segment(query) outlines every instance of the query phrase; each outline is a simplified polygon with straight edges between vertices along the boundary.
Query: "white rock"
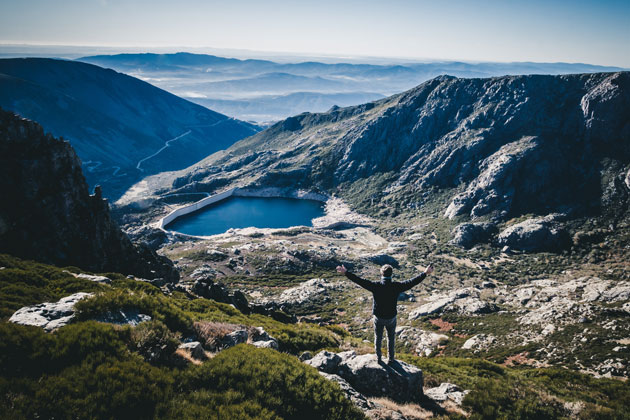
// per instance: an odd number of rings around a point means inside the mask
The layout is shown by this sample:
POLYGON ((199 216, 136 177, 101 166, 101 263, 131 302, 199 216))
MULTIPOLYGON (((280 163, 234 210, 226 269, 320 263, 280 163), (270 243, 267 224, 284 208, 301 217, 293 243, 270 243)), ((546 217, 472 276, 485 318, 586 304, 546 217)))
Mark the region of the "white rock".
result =
POLYGON ((487 348, 496 341, 496 337, 492 335, 481 334, 477 334, 469 339, 462 345, 462 349, 469 350, 479 350, 487 348))
POLYGON ((448 399, 454 402, 458 405, 461 405, 465 396, 471 391, 467 390, 462 391, 459 387, 453 384, 449 383, 443 383, 439 386, 434 388, 429 388, 424 391, 426 396, 436 401, 441 402, 445 401, 448 399))
POLYGON ((74 306, 79 300, 92 296, 91 293, 80 292, 60 299, 58 302, 46 303, 21 308, 10 317, 9 322, 11 322, 23 325, 28 325, 41 327, 48 331, 55 329, 68 324, 73 318, 75 313, 74 306))

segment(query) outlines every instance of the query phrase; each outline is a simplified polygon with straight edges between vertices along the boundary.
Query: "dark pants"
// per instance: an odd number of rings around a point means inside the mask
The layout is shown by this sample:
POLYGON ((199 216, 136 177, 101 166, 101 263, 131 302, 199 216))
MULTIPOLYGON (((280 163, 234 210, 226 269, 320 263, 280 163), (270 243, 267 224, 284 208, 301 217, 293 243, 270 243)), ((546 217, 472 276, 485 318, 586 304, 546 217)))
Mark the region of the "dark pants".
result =
POLYGON ((389 360, 394 360, 395 350, 395 333, 396 325, 397 321, 396 316, 390 319, 379 318, 374 315, 373 319, 375 334, 375 342, 374 340, 376 354, 379 360, 381 359, 381 347, 383 336, 383 329, 386 328, 387 330, 388 344, 388 356, 389 360))

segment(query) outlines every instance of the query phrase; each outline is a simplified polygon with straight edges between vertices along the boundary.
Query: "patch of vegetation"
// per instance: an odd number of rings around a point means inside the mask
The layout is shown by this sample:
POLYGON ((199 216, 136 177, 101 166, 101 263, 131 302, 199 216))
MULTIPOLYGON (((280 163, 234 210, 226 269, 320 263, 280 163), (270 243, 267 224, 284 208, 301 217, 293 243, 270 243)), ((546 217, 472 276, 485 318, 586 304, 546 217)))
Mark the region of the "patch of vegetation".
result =
POLYGON ((76 278, 71 274, 59 268, 27 260, 23 260, 4 254, 0 254, 0 267, 4 267, 0 272, 0 320, 7 320, 18 308, 44 302, 54 302, 61 298, 80 291, 87 292, 93 292, 104 290, 104 286, 88 280, 76 278))
POLYGON ((563 369, 555 369, 509 368, 479 359, 467 359, 448 357, 438 357, 422 358, 402 354, 402 359, 423 369, 425 377, 425 386, 436 386, 444 382, 456 383, 464 389, 472 390, 464 399, 463 406, 471 412, 470 419, 567 419, 571 418, 586 419, 630 419, 630 387, 627 382, 610 379, 597 379, 588 375, 563 369), (578 403, 582 408, 573 413, 565 407, 565 403, 578 403))
POLYGON ((141 323, 131 331, 131 341, 132 349, 137 352, 147 361, 151 363, 156 363, 165 362, 169 360, 177 349, 180 343, 178 338, 179 334, 172 333, 165 324, 155 319, 150 321, 141 323))
POLYGON ((279 230, 272 232, 273 237, 274 236, 296 236, 303 233, 307 233, 311 232, 311 228, 307 227, 295 227, 295 228, 283 230, 279 230))
POLYGON ((245 345, 239 345, 220 353, 214 358, 200 366, 191 368, 183 378, 182 387, 184 391, 182 397, 169 407, 165 418, 183 418, 182 414, 193 412, 210 401, 217 401, 217 396, 212 391, 227 395, 229 410, 234 417, 222 417, 217 413, 215 418, 242 418, 237 416, 242 414, 246 418, 269 418, 296 419, 364 419, 363 414, 354 407, 350 401, 343 397, 337 385, 324 379, 313 369, 303 364, 296 358, 267 349, 258 349, 245 345), (261 417, 254 417, 257 409, 261 411, 261 417))

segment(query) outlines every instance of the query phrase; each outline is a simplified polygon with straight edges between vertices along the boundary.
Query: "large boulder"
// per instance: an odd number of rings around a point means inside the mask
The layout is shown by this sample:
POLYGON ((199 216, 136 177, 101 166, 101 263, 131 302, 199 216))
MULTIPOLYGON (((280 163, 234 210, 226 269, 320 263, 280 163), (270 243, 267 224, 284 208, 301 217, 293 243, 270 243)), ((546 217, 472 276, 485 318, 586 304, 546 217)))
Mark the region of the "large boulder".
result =
POLYGON ((374 354, 358 355, 353 351, 349 351, 337 354, 326 352, 318 358, 319 354, 305 363, 328 372, 325 373, 338 375, 346 381, 357 391, 366 397, 385 397, 400 402, 408 402, 419 401, 423 395, 423 374, 420 369, 404 362, 395 361, 391 364, 379 363, 374 354))
POLYGON ((403 326, 396 329, 396 334, 403 343, 409 343, 415 345, 415 351, 420 356, 429 356, 443 343, 450 339, 447 335, 437 333, 429 331, 425 331, 414 327, 403 326))
POLYGON ((530 219, 511 226, 502 231, 497 238, 497 244, 500 246, 507 246, 513 249, 535 252, 540 251, 558 251, 564 249, 569 246, 571 242, 568 233, 561 227, 557 224, 558 215, 550 215, 545 217, 530 219))
POLYGON ((74 305, 80 300, 92 296, 90 293, 79 292, 61 299, 58 302, 46 303, 20 308, 10 317, 9 321, 18 324, 35 326, 44 328, 47 332, 68 324, 74 317, 75 312, 74 305))
POLYGON ((497 229, 495 224, 490 223, 462 223, 454 228, 452 232, 453 239, 451 241, 452 244, 468 249, 477 244, 478 243, 488 242, 492 234, 496 233, 497 229))
POLYGON ((435 401, 439 402, 443 402, 447 400, 450 400, 454 402, 458 405, 461 405, 465 396, 471 391, 467 390, 462 390, 456 385, 449 383, 443 383, 439 386, 425 390, 425 395, 435 401))
POLYGON ((363 395, 357 391, 345 380, 339 376, 335 374, 331 374, 324 372, 319 373, 324 377, 329 380, 337 383, 348 399, 350 399, 354 405, 363 410, 369 410, 374 408, 374 404, 371 402, 363 395))

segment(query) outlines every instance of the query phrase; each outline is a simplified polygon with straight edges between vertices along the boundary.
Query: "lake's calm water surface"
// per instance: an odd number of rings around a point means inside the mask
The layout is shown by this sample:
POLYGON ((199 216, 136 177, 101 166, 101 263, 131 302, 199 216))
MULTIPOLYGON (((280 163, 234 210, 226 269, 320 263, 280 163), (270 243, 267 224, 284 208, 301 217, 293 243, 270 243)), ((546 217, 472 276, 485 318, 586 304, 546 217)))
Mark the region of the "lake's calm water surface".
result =
POLYGON ((167 229, 195 236, 205 236, 223 233, 231 228, 244 228, 248 227, 269 228, 284 228, 301 225, 312 226, 312 219, 324 216, 324 203, 312 200, 307 200, 287 198, 232 197, 206 207, 194 213, 180 217, 166 227, 167 229))

